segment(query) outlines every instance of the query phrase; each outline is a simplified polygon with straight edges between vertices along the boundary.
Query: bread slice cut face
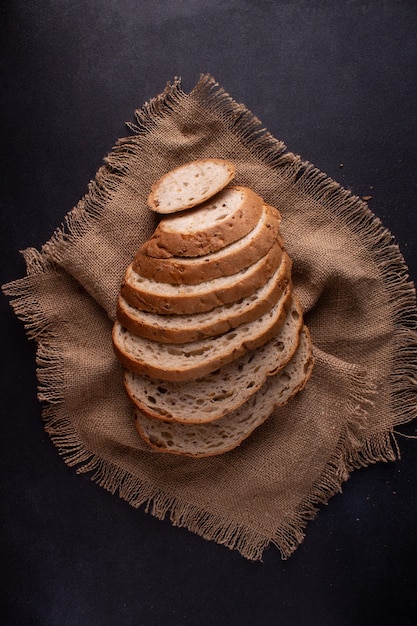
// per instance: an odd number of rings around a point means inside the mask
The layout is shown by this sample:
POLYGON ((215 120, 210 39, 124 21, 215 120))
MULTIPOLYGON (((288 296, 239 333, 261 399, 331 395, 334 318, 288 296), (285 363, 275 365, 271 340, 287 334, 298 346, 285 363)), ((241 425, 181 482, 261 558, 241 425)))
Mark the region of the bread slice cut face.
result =
POLYGON ((220 249, 219 251, 197 257, 172 257, 165 259, 150 256, 141 251, 136 254, 132 264, 133 270, 138 274, 153 281, 172 284, 194 284, 234 274, 250 266, 264 256, 275 243, 279 242, 282 248, 283 243, 279 233, 280 215, 276 208, 264 205, 260 219, 253 229, 241 239, 220 249))
POLYGON ((168 172, 152 185, 151 191, 148 197, 148 205, 153 211, 163 214, 167 214, 193 207, 203 202, 217 193, 227 185, 235 177, 235 167, 230 161, 216 158, 210 158, 188 162, 168 172))
POLYGON ((235 274, 201 282, 195 285, 172 285, 168 283, 160 283, 136 274, 131 263, 128 268, 121 289, 121 294, 129 304, 135 308, 160 314, 185 314, 200 313, 245 298, 261 287, 275 272, 279 266, 283 255, 283 250, 277 241, 270 249, 266 255, 248 267, 235 274))
POLYGON ((299 346, 292 359, 276 374, 267 378, 263 386, 243 404, 215 421, 199 423, 189 423, 169 422, 149 416, 138 408, 135 411, 135 425, 140 435, 154 450, 193 457, 207 457, 224 453, 236 448, 257 428, 269 418, 274 419, 274 410, 284 405, 298 392, 304 387, 312 372, 313 363, 310 334, 304 325, 300 338, 299 346))
POLYGON ((144 243, 141 249, 145 254, 159 258, 168 258, 172 256, 189 257, 200 256, 217 251, 243 237, 255 227, 263 212, 263 199, 250 188, 239 186, 233 186, 223 190, 206 202, 193 209, 162 218, 150 239, 144 243))
POLYGON ((291 304, 290 311, 285 307, 286 300, 281 300, 269 311, 262 316, 249 323, 241 325, 237 328, 214 338, 210 338, 184 344, 162 344, 141 338, 129 332, 117 320, 113 327, 113 343, 116 354, 123 365, 130 371, 164 380, 179 381, 193 380, 201 377, 234 360, 247 352, 264 344, 278 333, 289 314, 295 324, 302 325, 302 311, 298 300, 294 298, 291 304))
POLYGON ((313 356, 310 334, 304 323, 302 307, 292 287, 292 262, 281 236, 281 213, 250 188, 230 183, 236 174, 236 166, 222 159, 204 159, 185 164, 169 172, 153 185, 148 200, 150 208, 160 214, 160 220, 153 234, 140 248, 127 268, 119 291, 112 340, 115 354, 124 368, 124 385, 135 414, 136 430, 152 450, 199 458, 228 452, 240 445, 252 432, 302 389, 311 375, 313 356))
POLYGON ((240 406, 263 385, 267 377, 275 374, 284 367, 298 348, 301 329, 299 320, 289 313, 280 331, 265 344, 256 350, 249 352, 207 375, 194 381, 180 382, 163 381, 126 371, 124 380, 126 389, 130 398, 135 405, 148 415, 168 421, 174 421, 188 423, 201 423, 215 420, 240 406))
POLYGON ((260 317, 272 308, 280 298, 290 299, 292 294, 291 277, 291 260, 284 250, 279 266, 272 276, 258 289, 248 296, 215 308, 209 311, 187 315, 176 314, 164 315, 141 310, 129 304, 123 296, 119 294, 117 309, 117 317, 122 326, 134 334, 155 341, 165 343, 186 343, 220 335, 260 317))

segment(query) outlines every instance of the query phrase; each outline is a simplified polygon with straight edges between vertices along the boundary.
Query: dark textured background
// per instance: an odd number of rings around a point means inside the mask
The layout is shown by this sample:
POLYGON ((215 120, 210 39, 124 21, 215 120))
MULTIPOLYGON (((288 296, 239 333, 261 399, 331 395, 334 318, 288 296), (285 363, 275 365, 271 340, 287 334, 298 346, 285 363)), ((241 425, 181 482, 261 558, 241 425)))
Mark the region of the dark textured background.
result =
MULTIPOLYGON (((346 1, 224 0, 147 1, 124 0, 3 0, 0 6, 1 88, 1 284, 25 274, 19 250, 44 243, 79 199, 117 138, 126 135, 125 121, 132 120, 134 110, 164 89, 166 82, 180 75, 186 92, 193 87, 202 72, 210 72, 231 95, 254 112, 273 135, 357 195, 372 196, 369 205, 395 235, 415 281, 417 277, 416 205, 417 155, 417 3, 413 0, 346 1)), ((37 400, 33 348, 5 298, 1 297, 2 390, 1 467, 1 546, 0 623, 9 626, 168 626, 201 624, 305 626, 407 625, 416 623, 417 499, 417 441, 399 436, 402 460, 357 471, 308 527, 305 541, 289 561, 282 561, 276 549, 267 549, 262 563, 247 562, 238 554, 134 509, 66 466, 44 433, 37 400)), ((399 429, 405 434, 416 435, 416 424, 399 429)))

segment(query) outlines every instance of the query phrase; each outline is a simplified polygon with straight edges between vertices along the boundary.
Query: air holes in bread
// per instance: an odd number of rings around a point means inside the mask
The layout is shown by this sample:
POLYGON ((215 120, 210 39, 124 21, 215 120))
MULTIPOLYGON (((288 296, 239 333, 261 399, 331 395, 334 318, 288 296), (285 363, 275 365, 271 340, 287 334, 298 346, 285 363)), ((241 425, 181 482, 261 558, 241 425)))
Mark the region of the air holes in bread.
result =
POLYGON ((308 332, 304 329, 301 308, 292 291, 291 262, 282 244, 279 211, 265 204, 262 198, 249 188, 228 185, 235 174, 234 166, 220 159, 207 159, 186 164, 165 175, 153 186, 148 200, 150 208, 163 215, 152 237, 143 245, 127 271, 118 302, 117 319, 113 331, 114 350, 126 369, 125 386, 135 408, 137 429, 145 441, 159 451, 198 457, 223 453, 237 447, 250 433, 273 413, 278 417, 276 407, 286 402, 304 385, 310 374, 312 365, 311 348, 308 332))

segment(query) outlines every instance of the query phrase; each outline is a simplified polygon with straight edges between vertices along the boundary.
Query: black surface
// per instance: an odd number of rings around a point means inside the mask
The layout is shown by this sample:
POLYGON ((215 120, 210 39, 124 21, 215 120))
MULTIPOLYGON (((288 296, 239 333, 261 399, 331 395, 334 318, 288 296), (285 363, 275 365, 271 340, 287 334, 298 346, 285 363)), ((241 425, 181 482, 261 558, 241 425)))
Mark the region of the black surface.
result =
MULTIPOLYGON (((1 94, 2 167, 1 172, 1 283, 23 276, 24 266, 19 249, 43 244, 86 190, 87 185, 118 137, 126 135, 125 121, 133 119, 133 111, 162 90, 167 82, 180 75, 187 92, 204 72, 210 72, 231 95, 254 112, 272 134, 357 195, 371 195, 370 207, 393 232, 407 261, 413 281, 417 278, 416 204, 417 140, 417 2, 410 0, 355 1, 237 0, 134 1, 3 0, 0 6, 2 83, 1 94)), ((236 553, 130 507, 66 466, 43 431, 36 395, 34 352, 5 298, 1 297, 2 390, 1 481, 1 625, 83 626, 227 624, 297 626, 407 625, 416 623, 417 497, 417 441, 399 436, 402 460, 357 471, 308 527, 305 541, 289 561, 282 561, 276 549, 267 549, 262 563, 250 563, 236 553)), ((415 424, 400 429, 405 434, 416 435, 415 424)))

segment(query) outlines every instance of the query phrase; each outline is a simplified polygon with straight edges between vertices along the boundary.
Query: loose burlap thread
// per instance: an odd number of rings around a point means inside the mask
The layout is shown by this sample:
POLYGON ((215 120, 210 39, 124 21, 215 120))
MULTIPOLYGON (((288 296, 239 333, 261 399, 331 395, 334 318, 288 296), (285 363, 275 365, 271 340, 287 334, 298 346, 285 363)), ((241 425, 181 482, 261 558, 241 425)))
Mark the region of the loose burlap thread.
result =
POLYGON ((28 275, 3 287, 28 334, 37 344, 38 391, 46 430, 67 463, 79 472, 89 472, 97 484, 159 518, 169 517, 173 523, 240 552, 245 558, 259 560, 268 544, 275 544, 285 559, 302 541, 308 520, 339 490, 355 468, 398 458, 398 448, 394 434, 395 427, 416 418, 416 366, 417 342, 415 292, 399 249, 388 232, 365 203, 286 148, 267 131, 246 107, 235 102, 209 75, 203 75, 190 93, 183 92, 179 78, 136 112, 130 135, 120 140, 107 157, 85 195, 41 250, 24 250, 28 275), (237 168, 236 183, 250 187, 282 213, 282 233, 293 264, 293 280, 313 339, 315 367, 308 385, 285 407, 280 409, 234 451, 208 459, 194 459, 152 452, 140 439, 134 427, 132 408, 124 391, 121 368, 112 351, 111 334, 119 288, 127 265, 156 225, 156 217, 145 205, 151 184, 165 172, 186 161, 213 156, 232 160, 237 168))

